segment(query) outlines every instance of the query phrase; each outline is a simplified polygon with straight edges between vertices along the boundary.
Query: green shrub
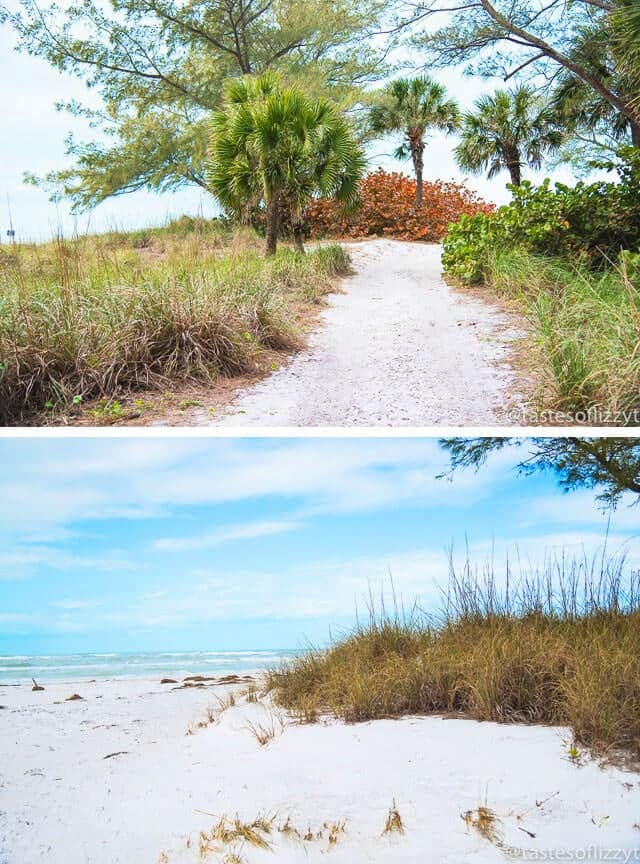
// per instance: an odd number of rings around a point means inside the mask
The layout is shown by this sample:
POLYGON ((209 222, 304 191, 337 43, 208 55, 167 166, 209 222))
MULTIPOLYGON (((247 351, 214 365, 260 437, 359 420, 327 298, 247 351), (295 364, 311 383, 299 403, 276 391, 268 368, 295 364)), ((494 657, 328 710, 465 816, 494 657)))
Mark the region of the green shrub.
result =
POLYGON ((602 268, 617 261, 622 250, 640 251, 640 155, 635 148, 622 148, 618 161, 600 166, 618 172, 619 182, 578 183, 574 188, 558 183, 552 189, 547 179, 538 188, 526 181, 519 187, 512 186, 513 200, 493 213, 464 216, 450 228, 444 242, 443 267, 449 275, 467 284, 485 281, 490 258, 494 250, 519 247, 529 252, 576 261, 584 259, 591 267, 602 268))

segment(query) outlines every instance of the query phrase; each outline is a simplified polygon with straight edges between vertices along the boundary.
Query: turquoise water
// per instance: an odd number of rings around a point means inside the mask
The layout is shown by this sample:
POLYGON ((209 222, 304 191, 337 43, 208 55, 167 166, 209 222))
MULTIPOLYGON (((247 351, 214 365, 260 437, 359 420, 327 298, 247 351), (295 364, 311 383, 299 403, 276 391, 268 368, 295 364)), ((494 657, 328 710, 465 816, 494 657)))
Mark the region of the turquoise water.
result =
POLYGON ((294 656, 297 652, 289 650, 275 651, 256 650, 252 651, 123 653, 111 653, 29 656, 25 655, 7 656, 0 655, 0 683, 19 684, 34 678, 38 680, 57 680, 98 679, 128 677, 178 677, 191 674, 221 675, 266 669, 294 656))

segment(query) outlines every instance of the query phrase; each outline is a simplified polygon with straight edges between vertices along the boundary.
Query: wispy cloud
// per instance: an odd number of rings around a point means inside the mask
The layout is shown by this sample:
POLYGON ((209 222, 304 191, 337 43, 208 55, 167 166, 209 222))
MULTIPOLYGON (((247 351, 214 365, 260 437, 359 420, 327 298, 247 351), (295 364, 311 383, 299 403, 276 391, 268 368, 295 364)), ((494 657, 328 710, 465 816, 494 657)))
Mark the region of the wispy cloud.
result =
POLYGON ((260 521, 236 524, 222 527, 214 531, 190 537, 164 538, 159 538, 152 544, 154 548, 162 550, 180 551, 205 549, 214 547, 224 543, 264 537, 276 534, 285 533, 299 529, 301 525, 300 521, 284 520, 278 521, 260 521))
POLYGON ((25 545, 17 543, 9 549, 0 553, 0 581, 16 581, 24 579, 44 568, 62 571, 84 570, 89 572, 118 573, 139 569, 142 565, 129 559, 123 552, 113 552, 101 557, 93 557, 54 547, 39 544, 25 545))
POLYGON ((96 608, 99 604, 95 601, 76 599, 64 599, 56 601, 51 604, 54 608, 66 611, 73 611, 84 610, 92 608, 96 608))

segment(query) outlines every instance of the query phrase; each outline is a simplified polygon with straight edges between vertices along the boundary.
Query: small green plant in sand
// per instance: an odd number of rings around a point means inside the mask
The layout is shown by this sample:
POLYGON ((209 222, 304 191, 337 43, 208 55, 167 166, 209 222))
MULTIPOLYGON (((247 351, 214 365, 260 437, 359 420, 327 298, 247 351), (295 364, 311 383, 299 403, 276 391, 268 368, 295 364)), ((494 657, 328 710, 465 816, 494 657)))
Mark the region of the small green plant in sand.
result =
POLYGON ((404 824, 394 799, 387 815, 383 832, 384 835, 395 833, 403 834, 405 830, 404 824))
MULTIPOLYGON (((97 422, 105 421, 110 422, 115 422, 124 418, 126 413, 120 402, 116 400, 101 399, 92 411, 93 416, 97 422)), ((79 398, 74 396, 74 399, 79 398)))
POLYGON ((565 742, 566 752, 567 759, 574 765, 578 767, 584 763, 585 754, 583 750, 577 746, 576 741, 565 742))

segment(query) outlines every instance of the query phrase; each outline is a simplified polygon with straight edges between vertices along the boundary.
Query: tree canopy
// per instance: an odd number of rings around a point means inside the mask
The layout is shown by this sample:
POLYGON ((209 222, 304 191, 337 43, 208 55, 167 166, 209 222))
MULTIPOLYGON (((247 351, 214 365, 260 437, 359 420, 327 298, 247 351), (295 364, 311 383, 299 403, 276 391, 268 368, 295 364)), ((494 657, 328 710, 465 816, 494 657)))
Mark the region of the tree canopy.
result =
POLYGON ((46 180, 51 188, 70 197, 76 209, 91 207, 110 196, 146 188, 163 192, 191 182, 206 188, 205 171, 209 113, 219 107, 225 79, 277 69, 288 79, 302 82, 311 95, 329 94, 342 106, 351 106, 360 98, 363 85, 386 74, 384 58, 390 44, 376 50, 368 37, 386 17, 390 0, 258 0, 114 0, 109 9, 94 0, 82 0, 75 4, 41 8, 35 0, 22 0, 19 11, 0 10, 0 17, 12 24, 19 37, 19 49, 46 59, 56 68, 85 80, 102 97, 103 107, 94 111, 74 102, 63 106, 76 115, 86 117, 99 131, 94 142, 80 143, 69 137, 66 147, 75 160, 71 168, 51 173, 46 180))
MULTIPOLYGON (((364 155, 347 122, 331 101, 321 98, 311 99, 294 87, 282 87, 277 76, 267 73, 258 77, 247 77, 230 81, 226 87, 224 105, 213 117, 208 180, 210 189, 225 208, 236 216, 246 217, 250 208, 264 204, 266 211, 266 246, 268 255, 276 251, 282 217, 286 209, 294 225, 301 223, 305 206, 314 195, 336 198, 348 208, 357 202, 358 184, 365 167, 364 155)), ((302 249, 301 234, 298 232, 298 247, 302 249)))
POLYGON ((380 93, 380 101, 372 106, 369 117, 372 131, 381 135, 397 132, 401 132, 404 139, 393 155, 400 160, 411 156, 416 177, 416 203, 419 208, 422 204, 425 137, 431 128, 439 129, 451 134, 456 129, 459 116, 459 110, 456 101, 448 98, 444 86, 428 77, 423 76, 412 79, 400 78, 393 81, 380 93))
POLYGON ((462 119, 461 140, 453 152, 460 167, 473 173, 479 173, 486 170, 490 179, 505 169, 509 172, 512 184, 520 185, 524 165, 540 169, 544 156, 557 150, 561 145, 563 138, 552 111, 545 105, 531 88, 523 85, 512 91, 498 90, 493 94, 484 96, 476 101, 474 111, 465 113, 462 119))
POLYGON ((508 448, 513 448, 526 453, 516 464, 520 472, 527 474, 550 469, 557 477, 561 487, 566 491, 581 488, 598 490, 597 498, 605 505, 614 507, 625 493, 631 493, 636 502, 640 502, 640 441, 630 438, 536 438, 528 439, 505 437, 486 437, 482 438, 453 438, 441 439, 441 444, 450 454, 451 472, 467 467, 478 469, 484 464, 491 453, 508 448))
MULTIPOLYGON (((636 146, 640 146, 640 102, 638 98, 638 35, 637 0, 525 0, 462 0, 453 5, 446 0, 417 0, 406 23, 430 25, 414 39, 426 53, 430 64, 441 67, 463 64, 467 72, 499 77, 505 81, 525 76, 544 83, 546 88, 575 86, 592 102, 597 102, 600 114, 610 111, 636 146), (447 22, 437 26, 445 16, 447 22)), ((588 126, 593 127, 594 118, 583 112, 588 126)))

